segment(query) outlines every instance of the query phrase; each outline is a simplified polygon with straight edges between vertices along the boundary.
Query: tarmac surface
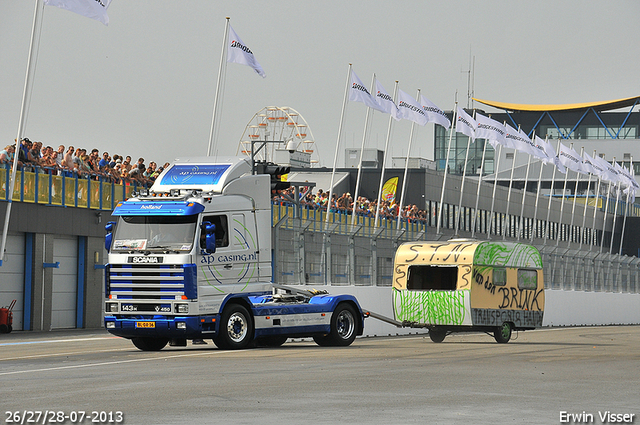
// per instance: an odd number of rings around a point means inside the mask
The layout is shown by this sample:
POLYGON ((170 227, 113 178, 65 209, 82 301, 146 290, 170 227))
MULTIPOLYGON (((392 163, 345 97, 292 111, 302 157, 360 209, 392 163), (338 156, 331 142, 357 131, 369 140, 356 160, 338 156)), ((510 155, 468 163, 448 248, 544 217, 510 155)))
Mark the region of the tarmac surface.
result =
POLYGON ((219 350, 213 344, 170 347, 158 352, 140 352, 130 342, 101 331, 83 330, 0 334, 0 389, 1 423, 43 423, 210 424, 290 424, 315 423, 400 424, 504 424, 615 423, 640 423, 640 326, 609 326, 605 327, 553 328, 518 333, 508 344, 498 344, 487 334, 453 334, 437 345, 424 336, 358 338, 351 347, 318 347, 311 341, 289 341, 281 347, 230 351, 219 350))

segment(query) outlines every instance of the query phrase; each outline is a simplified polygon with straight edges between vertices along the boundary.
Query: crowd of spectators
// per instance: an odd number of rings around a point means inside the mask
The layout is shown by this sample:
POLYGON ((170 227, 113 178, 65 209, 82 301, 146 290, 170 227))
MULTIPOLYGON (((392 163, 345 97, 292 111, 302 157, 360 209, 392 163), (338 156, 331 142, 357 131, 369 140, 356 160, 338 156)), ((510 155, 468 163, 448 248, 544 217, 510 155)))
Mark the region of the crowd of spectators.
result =
MULTIPOLYGON (((318 189, 315 195, 309 187, 300 189, 299 197, 299 202, 304 208, 321 210, 351 215, 355 206, 356 215, 364 217, 375 217, 377 206, 377 200, 370 200, 363 196, 358 196, 356 203, 349 192, 338 195, 332 192, 332 200, 329 204, 329 192, 318 189)), ((401 219, 405 221, 426 224, 428 223, 428 213, 420 209, 414 204, 408 204, 401 209, 400 213, 401 219)), ((396 220, 398 216, 399 206, 395 199, 389 200, 381 200, 379 216, 384 219, 396 220)), ((292 187, 285 190, 280 191, 274 195, 272 199, 274 203, 278 203, 282 205, 291 205, 295 204, 295 199, 294 188, 292 187)))
MULTIPOLYGON (((18 168, 30 171, 36 171, 58 175, 75 176, 120 184, 135 184, 149 188, 169 163, 159 167, 155 162, 150 162, 146 166, 144 158, 139 158, 137 162, 133 164, 130 156, 123 157, 117 154, 112 156, 106 151, 100 156, 99 150, 94 148, 88 154, 87 149, 61 145, 55 150, 50 146, 43 147, 42 142, 34 141, 24 138, 21 143, 17 156, 18 168)), ((0 164, 7 164, 12 165, 15 158, 15 144, 10 144, 0 151, 0 164)))

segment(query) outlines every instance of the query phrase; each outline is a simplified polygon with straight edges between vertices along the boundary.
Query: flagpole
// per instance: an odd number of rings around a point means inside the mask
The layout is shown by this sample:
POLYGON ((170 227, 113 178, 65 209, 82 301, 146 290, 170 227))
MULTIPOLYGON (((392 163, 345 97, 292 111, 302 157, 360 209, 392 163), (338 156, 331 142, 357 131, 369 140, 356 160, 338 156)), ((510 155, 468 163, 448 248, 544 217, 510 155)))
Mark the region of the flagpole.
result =
MULTIPOLYGON (((548 203, 547 214, 543 235, 543 246, 546 245, 547 240, 551 235, 550 222, 549 224, 550 218, 551 206, 552 200, 554 193, 554 188, 556 173, 558 169, 558 164, 555 160, 553 165, 555 165, 552 176, 549 199, 548 203)), ((558 138, 557 146, 556 151, 556 159, 557 157, 557 153, 560 148, 560 138, 558 138)), ((569 171, 565 171, 565 173, 569 171)))
MULTIPOLYGON (((559 245, 560 239, 562 235, 562 229, 561 224, 562 226, 563 213, 566 188, 568 177, 569 170, 567 167, 564 180, 561 204, 559 220, 559 226, 558 230, 559 230, 556 240, 556 247, 560 246, 559 245)), ((573 143, 570 143, 570 149, 573 149, 573 143)))
MULTIPOLYGON (((620 180, 617 184, 616 199, 614 210, 612 225, 609 254, 612 254, 613 244, 615 229, 615 225, 617 217, 618 206, 619 202, 621 187, 621 183, 620 180)), ((616 163, 615 156, 613 161, 614 165, 616 163)))
POLYGON ((506 238, 506 231, 507 221, 510 225, 509 211, 510 207, 510 200, 512 188, 514 170, 516 165, 516 160, 518 151, 516 148, 514 151, 513 163, 512 164, 510 178, 507 200, 505 219, 503 223, 503 240, 507 239, 506 238))
POLYGON ((586 214, 588 205, 590 188, 591 178, 593 173, 589 172, 588 184, 586 193, 586 197, 585 204, 583 210, 583 218, 580 235, 579 250, 580 251, 583 243, 583 239, 584 239, 586 235, 586 231, 585 227, 586 223, 586 214))
POLYGON ((519 242, 521 231, 522 231, 524 239, 523 218, 526 195, 526 190, 530 169, 531 160, 532 156, 530 153, 529 155, 525 177, 523 192, 522 198, 521 211, 518 223, 517 235, 517 239, 519 242))
MULTIPOLYGON (((359 192, 361 179, 364 150, 366 141, 368 134, 370 125, 369 121, 371 116, 373 112, 372 108, 367 107, 367 111, 365 119, 363 137, 361 145, 360 157, 358 167, 358 171, 357 178, 353 200, 352 215, 351 226, 353 230, 354 225, 355 227, 357 205, 359 192)), ((375 81, 376 77, 375 72, 372 77, 372 93, 375 87, 375 81)))
MULTIPOLYGON (((465 183, 467 164, 468 166, 468 156, 471 144, 471 136, 469 136, 468 139, 467 147, 465 155, 465 162, 464 162, 462 178, 461 185, 458 210, 456 214, 456 219, 454 229, 455 227, 455 236, 459 236, 459 224, 461 216, 461 209, 465 183)), ((475 110, 473 113, 475 119, 475 110)))
POLYGON ((342 108, 335 151, 329 191, 327 207, 325 219, 325 230, 328 228, 329 216, 332 205, 333 188, 336 170, 338 153, 342 134, 342 129, 345 116, 346 112, 346 108, 348 100, 348 96, 349 84, 351 78, 351 74, 352 64, 349 62, 347 77, 346 81, 344 98, 342 108))
MULTIPOLYGON (((536 197, 534 209, 533 224, 533 229, 531 237, 531 243, 533 243, 535 238, 535 233, 538 229, 537 220, 537 211, 539 203, 539 200, 543 170, 545 163, 544 161, 540 161, 540 168, 538 180, 537 182, 536 197)), ((548 143, 548 134, 545 138, 545 143, 548 143)))
MULTIPOLYGON (((600 188, 602 179, 600 175, 598 177, 598 181, 595 193, 593 218, 592 225, 592 234, 590 238, 589 247, 590 252, 592 248, 597 242, 597 238, 596 219, 598 207, 598 203, 600 196, 600 188)), ((593 157, 595 159, 597 154, 594 148, 593 157)))
MULTIPOLYGON (((385 147, 383 154, 383 166, 381 172, 380 182, 378 194, 377 193, 376 211, 374 223, 374 228, 378 227, 379 220, 380 206, 382 199, 382 192, 384 180, 384 177, 387 159, 387 152, 392 130, 393 115, 390 115, 389 120, 388 129, 386 138, 385 147)), ((393 98, 394 104, 397 100, 398 86, 398 81, 395 81, 394 92, 393 98)))
POLYGON ((214 100, 212 119, 209 140, 207 154, 207 156, 211 156, 213 149, 213 140, 217 130, 218 116, 217 112, 218 108, 218 102, 222 103, 222 97, 221 93, 224 85, 224 81, 226 74, 226 64, 225 59, 227 48, 228 37, 230 22, 230 17, 226 17, 226 22, 223 40, 217 83, 216 92, 214 100))
MULTIPOLYGON (((40 0, 36 0, 35 3, 30 44, 22 101, 14 155, 11 176, 8 185, 7 205, 6 209, 2 239, 0 246, 0 265, 1 267, 5 257, 6 243, 13 199, 13 195, 18 163, 19 153, 20 146, 24 129, 27 119, 27 102, 30 97, 33 74, 35 74, 35 62, 32 67, 32 59, 34 62, 38 59, 34 57, 34 52, 39 40, 38 24, 42 24, 40 17, 40 0)), ((41 7, 44 8, 44 3, 41 7)))
POLYGON ((603 225, 600 246, 600 252, 602 253, 603 246, 606 227, 606 217, 608 212, 609 202, 609 198, 611 187, 611 181, 609 181, 607 192, 605 208, 604 214, 603 225))
POLYGON ((484 171, 484 166, 487 141, 485 138, 484 143, 483 150, 480 167, 479 174, 477 190, 475 207, 474 208, 474 212, 472 224, 472 232, 471 237, 474 238, 475 234, 476 223, 478 214, 478 208, 480 192, 481 185, 482 179, 482 175, 484 171))
MULTIPOLYGON (((401 214, 404 200, 406 184, 407 180, 408 168, 408 164, 410 156, 410 151, 412 146, 412 142, 414 134, 415 125, 416 123, 412 120, 409 143, 405 163, 404 174, 402 186, 401 190, 400 203, 398 207, 397 222, 397 229, 400 230, 401 220, 401 214)), ((416 99, 420 99, 420 88, 417 91, 416 99)))
MULTIPOLYGON (((621 255, 622 251, 623 242, 624 234, 629 207, 629 201, 631 190, 635 190, 635 188, 632 188, 631 182, 628 188, 628 190, 627 197, 624 214, 623 223, 621 234, 621 238, 618 255, 621 255)), ((631 157, 630 160, 630 165, 629 170, 632 176, 635 174, 633 170, 633 157, 631 157)))
MULTIPOLYGON (((493 187, 491 208, 490 217, 490 222, 487 231, 487 239, 490 240, 491 238, 490 233, 493 226, 494 211, 496 191, 497 185, 497 178, 502 148, 502 144, 499 144, 498 148, 496 164, 494 170, 494 183, 493 187)), ((495 228, 497 234, 497 222, 495 228)))
POLYGON ((453 119, 451 123, 450 132, 450 136, 448 145, 447 150, 446 161, 444 165, 444 173, 442 187, 441 195, 438 214, 437 223, 437 228, 436 235, 441 236, 440 230, 442 215, 445 189, 448 171, 449 166, 450 152, 452 140, 453 133, 455 132, 454 127, 456 121, 457 109, 457 101, 456 99, 453 114, 453 119))
MULTIPOLYGON (((577 197, 578 185, 581 173, 577 173, 576 178, 576 183, 574 191, 574 196, 572 208, 570 224, 569 231, 569 241, 571 244, 572 240, 573 228, 574 217, 577 197)), ((580 156, 582 159, 584 156, 584 147, 581 147, 581 151, 580 156)))

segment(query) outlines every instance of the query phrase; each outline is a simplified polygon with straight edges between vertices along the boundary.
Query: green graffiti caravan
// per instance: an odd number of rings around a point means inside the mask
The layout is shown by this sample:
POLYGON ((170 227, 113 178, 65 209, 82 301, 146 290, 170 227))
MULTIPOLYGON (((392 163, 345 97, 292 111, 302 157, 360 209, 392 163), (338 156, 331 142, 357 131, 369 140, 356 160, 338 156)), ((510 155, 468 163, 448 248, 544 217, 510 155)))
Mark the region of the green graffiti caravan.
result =
POLYGON ((448 241, 420 242, 410 242, 401 245, 395 254, 392 295, 395 321, 428 327, 433 342, 441 342, 448 333, 464 331, 493 332, 496 341, 503 343, 509 341, 512 330, 529 330, 542 326, 544 307, 543 263, 540 254, 535 247, 521 243, 453 239, 448 241))

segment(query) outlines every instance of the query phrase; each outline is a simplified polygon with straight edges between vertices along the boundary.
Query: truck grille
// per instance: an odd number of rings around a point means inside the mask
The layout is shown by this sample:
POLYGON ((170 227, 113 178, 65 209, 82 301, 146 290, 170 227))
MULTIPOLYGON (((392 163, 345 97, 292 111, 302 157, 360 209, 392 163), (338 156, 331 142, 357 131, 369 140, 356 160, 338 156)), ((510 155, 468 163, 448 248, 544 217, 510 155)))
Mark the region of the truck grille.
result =
POLYGON ((197 299, 197 289, 196 268, 195 264, 183 265, 159 264, 109 264, 106 271, 106 294, 120 300, 167 300, 186 299, 197 299))

